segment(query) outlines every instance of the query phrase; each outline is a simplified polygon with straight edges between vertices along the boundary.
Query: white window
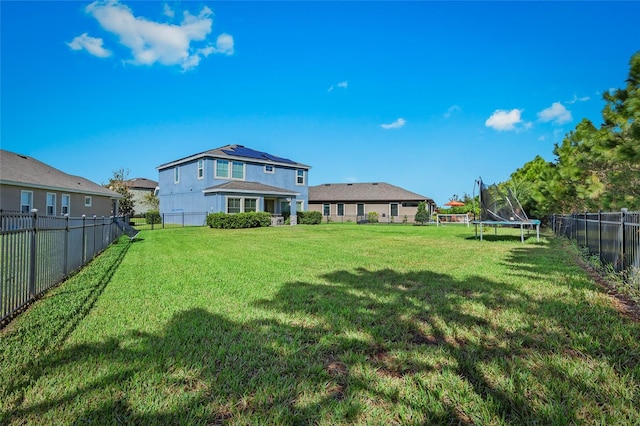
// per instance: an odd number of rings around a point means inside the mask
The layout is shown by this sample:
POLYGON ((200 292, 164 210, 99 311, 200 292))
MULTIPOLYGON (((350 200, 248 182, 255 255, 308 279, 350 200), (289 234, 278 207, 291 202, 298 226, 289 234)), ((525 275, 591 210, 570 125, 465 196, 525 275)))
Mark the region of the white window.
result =
POLYGON ((363 207, 365 207, 364 203, 358 203, 357 206, 357 216, 364 216, 365 208, 363 207))
POLYGON ((256 212, 257 200, 254 198, 245 198, 244 201, 244 212, 256 212))
POLYGON ((229 176, 229 161, 225 160, 218 160, 220 159, 216 160, 216 167, 215 176, 218 178, 228 178, 229 176))
POLYGON ((230 214, 236 213, 247 212, 254 212, 258 211, 257 206, 257 198, 228 197, 227 200, 227 205, 226 212, 230 214))
POLYGON ((399 216, 398 215, 398 203, 391 203, 390 206, 390 216, 395 217, 399 216))
POLYGON ((305 174, 303 169, 297 169, 296 172, 296 185, 304 185, 305 183, 305 174))
POLYGON ((54 193, 47 193, 46 196, 46 215, 48 215, 52 216, 56 214, 56 194, 54 193))
POLYGON ((240 213, 241 211, 241 198, 228 198, 227 201, 227 213, 231 214, 236 213, 240 213))
POLYGON ((197 178, 199 179, 203 179, 204 177, 204 161, 203 159, 199 159, 197 163, 197 178))
POLYGON ((232 164, 232 179, 244 179, 244 163, 242 162, 238 162, 234 161, 232 164))
POLYGON ((21 191, 21 212, 24 213, 28 213, 32 210, 33 206, 33 192, 31 191, 21 191))
POLYGON ((273 165, 265 165, 264 168, 264 173, 274 174, 275 173, 275 169, 273 165))
POLYGON ((338 205, 337 203, 337 216, 344 216, 344 205, 343 203, 339 203, 338 205))
POLYGON ((91 207, 92 205, 92 197, 90 196, 85 196, 85 207, 91 207))
POLYGON ((296 211, 299 212, 303 211, 304 206, 304 202, 302 201, 296 201, 296 211))
POLYGON ((179 171, 179 167, 175 167, 174 170, 174 183, 179 183, 179 175, 180 175, 179 171))
POLYGON ((329 216, 330 214, 330 204, 328 203, 324 203, 323 206, 323 215, 325 216, 329 216))
POLYGON ((61 214, 64 215, 69 215, 70 213, 70 195, 66 194, 62 194, 61 199, 61 214))

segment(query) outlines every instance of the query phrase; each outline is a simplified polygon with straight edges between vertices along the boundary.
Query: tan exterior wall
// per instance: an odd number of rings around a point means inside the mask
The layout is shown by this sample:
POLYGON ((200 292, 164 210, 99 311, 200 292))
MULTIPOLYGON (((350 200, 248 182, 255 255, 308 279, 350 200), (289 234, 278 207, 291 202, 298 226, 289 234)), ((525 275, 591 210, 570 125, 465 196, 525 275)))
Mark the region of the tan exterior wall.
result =
POLYGON ((133 202, 134 213, 137 215, 145 214, 148 210, 151 210, 151 206, 148 205, 144 200, 147 195, 154 192, 154 190, 150 190, 130 189, 133 196, 132 198, 133 202))
POLYGON ((32 204, 32 208, 37 209, 39 214, 46 215, 46 194, 51 193, 56 194, 55 215, 59 216, 62 215, 62 195, 70 195, 70 217, 93 216, 112 216, 112 198, 98 195, 88 195, 57 190, 50 190, 34 188, 22 187, 11 185, 0 185, 0 209, 20 212, 21 206, 21 191, 24 190, 33 192, 32 204), (91 207, 85 206, 85 196, 91 196, 91 207))
MULTIPOLYGON (((417 206, 411 206, 403 207, 402 202, 398 202, 398 215, 391 218, 391 204, 397 204, 393 202, 382 202, 378 203, 374 202, 355 203, 351 202, 340 203, 330 202, 330 215, 331 221, 338 222, 355 222, 361 218, 357 218, 357 204, 364 204, 364 214, 366 220, 366 215, 370 212, 378 212, 378 221, 382 223, 387 223, 391 222, 398 223, 403 223, 405 214, 408 223, 414 223, 417 210, 417 206), (338 216, 337 204, 344 204, 344 216, 338 216)), ((318 211, 324 214, 323 207, 325 203, 321 203, 309 202, 309 211, 318 211)))

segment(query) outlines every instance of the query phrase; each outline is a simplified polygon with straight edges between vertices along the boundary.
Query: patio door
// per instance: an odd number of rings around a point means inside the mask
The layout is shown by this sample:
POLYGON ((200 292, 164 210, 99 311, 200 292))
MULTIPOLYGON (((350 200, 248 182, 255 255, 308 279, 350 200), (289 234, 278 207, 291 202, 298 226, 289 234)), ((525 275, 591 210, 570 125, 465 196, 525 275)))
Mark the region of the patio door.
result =
POLYGON ((275 214, 275 199, 271 199, 265 198, 264 201, 264 206, 265 212, 272 213, 270 214, 275 214))

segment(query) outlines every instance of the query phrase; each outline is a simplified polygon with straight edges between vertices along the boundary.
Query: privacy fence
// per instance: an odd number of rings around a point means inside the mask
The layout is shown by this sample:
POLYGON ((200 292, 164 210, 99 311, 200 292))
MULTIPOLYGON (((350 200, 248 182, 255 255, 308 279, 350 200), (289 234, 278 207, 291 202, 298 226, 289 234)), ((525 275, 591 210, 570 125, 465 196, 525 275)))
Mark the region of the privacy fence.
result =
POLYGON ((0 324, 44 292, 64 279, 89 261, 122 235, 113 217, 66 217, 44 216, 33 213, 24 214, 0 210, 0 324))
POLYGON ((556 235, 562 235, 570 239, 575 240, 578 246, 587 248, 590 255, 597 255, 603 263, 612 265, 617 272, 632 268, 634 275, 640 273, 640 212, 628 212, 623 210, 619 212, 582 213, 567 215, 553 215, 550 219, 551 225, 556 235))

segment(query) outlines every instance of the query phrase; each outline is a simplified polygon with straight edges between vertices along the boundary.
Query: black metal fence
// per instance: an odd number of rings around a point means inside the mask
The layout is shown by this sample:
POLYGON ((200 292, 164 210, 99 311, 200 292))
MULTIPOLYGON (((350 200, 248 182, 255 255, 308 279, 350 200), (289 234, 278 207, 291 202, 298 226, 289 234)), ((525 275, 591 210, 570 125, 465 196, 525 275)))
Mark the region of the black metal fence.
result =
POLYGON ((43 216, 36 213, 21 213, 0 211, 0 323, 12 315, 41 294, 64 279, 92 259, 123 234, 115 224, 113 217, 67 217, 43 216))
POLYGON ((178 227, 201 226, 205 226, 206 222, 207 212, 173 212, 171 213, 163 213, 154 220, 153 218, 140 217, 136 217, 129 219, 129 224, 138 230, 152 230, 178 227))
POLYGON ((600 260, 604 263, 612 265, 617 272, 632 268, 634 274, 640 273, 640 212, 628 212, 623 210, 619 212, 582 213, 567 215, 553 215, 550 219, 551 225, 556 235, 562 235, 570 239, 575 240, 578 246, 587 248, 590 254, 599 256, 600 260))

